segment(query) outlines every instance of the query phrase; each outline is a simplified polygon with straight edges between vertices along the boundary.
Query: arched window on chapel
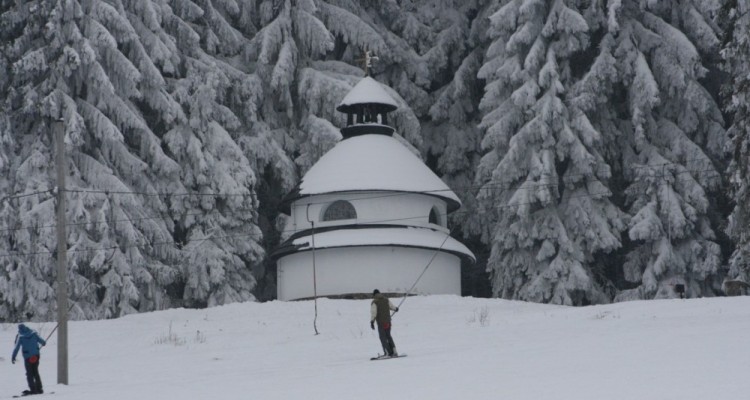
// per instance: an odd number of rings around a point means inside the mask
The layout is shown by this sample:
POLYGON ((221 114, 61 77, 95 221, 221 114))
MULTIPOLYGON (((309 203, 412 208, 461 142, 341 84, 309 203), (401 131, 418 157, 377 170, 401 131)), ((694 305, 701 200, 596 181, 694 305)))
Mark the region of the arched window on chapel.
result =
POLYGON ((321 221, 331 221, 351 219, 356 219, 357 217, 356 211, 354 207, 350 202, 342 200, 337 200, 332 203, 327 207, 323 213, 321 221))

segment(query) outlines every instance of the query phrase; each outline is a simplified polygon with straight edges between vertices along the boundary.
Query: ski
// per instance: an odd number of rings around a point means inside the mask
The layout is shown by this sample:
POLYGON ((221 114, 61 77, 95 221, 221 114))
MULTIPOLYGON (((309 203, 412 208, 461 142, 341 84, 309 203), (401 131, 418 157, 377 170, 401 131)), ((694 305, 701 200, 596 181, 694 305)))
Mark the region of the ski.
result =
POLYGON ((370 358, 371 361, 378 360, 384 360, 398 358, 402 358, 408 356, 405 354, 400 354, 396 356, 388 356, 384 355, 370 358))
POLYGON ((15 395, 11 397, 13 398, 18 398, 32 396, 37 396, 49 394, 53 394, 56 392, 46 392, 42 393, 34 394, 28 393, 30 394, 25 394, 15 395))

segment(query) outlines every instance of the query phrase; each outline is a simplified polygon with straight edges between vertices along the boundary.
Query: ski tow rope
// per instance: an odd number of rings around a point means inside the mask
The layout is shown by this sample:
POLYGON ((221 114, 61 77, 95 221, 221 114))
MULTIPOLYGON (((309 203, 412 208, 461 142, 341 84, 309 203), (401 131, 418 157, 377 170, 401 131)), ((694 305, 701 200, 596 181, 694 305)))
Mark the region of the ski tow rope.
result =
MULTIPOLYGON (((424 268, 411 287, 407 291, 404 296, 399 303, 397 307, 399 309, 419 281, 425 273, 438 254, 445 244, 450 236, 453 230, 449 230, 442 242, 440 246, 435 250, 432 256, 424 268)), ((391 316, 395 315, 396 311, 394 311, 391 316)))

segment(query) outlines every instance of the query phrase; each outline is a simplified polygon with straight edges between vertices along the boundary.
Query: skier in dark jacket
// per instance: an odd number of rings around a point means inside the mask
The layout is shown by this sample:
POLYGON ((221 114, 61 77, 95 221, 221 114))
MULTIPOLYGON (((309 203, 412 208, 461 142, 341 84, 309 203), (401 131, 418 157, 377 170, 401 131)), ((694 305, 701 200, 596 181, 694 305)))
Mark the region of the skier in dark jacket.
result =
POLYGON ((29 328, 23 324, 19 324, 18 329, 18 333, 14 350, 12 354, 12 363, 15 363, 18 351, 22 348, 22 356, 23 356, 29 390, 23 392, 24 395, 31 394, 43 394, 42 383, 39 373, 40 347, 46 345, 45 340, 40 337, 37 332, 29 328))
POLYGON ((388 298, 381 294, 377 288, 373 292, 373 300, 371 304, 371 322, 370 320, 371 329, 375 329, 375 323, 377 321, 379 337, 384 350, 384 354, 389 357, 398 357, 395 344, 391 335, 391 316, 390 311, 393 310, 397 312, 398 308, 393 305, 388 298))

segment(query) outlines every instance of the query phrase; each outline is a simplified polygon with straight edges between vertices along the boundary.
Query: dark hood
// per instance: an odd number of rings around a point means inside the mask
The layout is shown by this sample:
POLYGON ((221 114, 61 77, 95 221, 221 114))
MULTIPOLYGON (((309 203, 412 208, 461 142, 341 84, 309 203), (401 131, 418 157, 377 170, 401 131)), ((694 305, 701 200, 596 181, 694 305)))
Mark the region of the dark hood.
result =
POLYGON ((34 332, 34 331, 23 324, 19 324, 18 329, 19 336, 25 337, 28 336, 32 335, 34 332))

